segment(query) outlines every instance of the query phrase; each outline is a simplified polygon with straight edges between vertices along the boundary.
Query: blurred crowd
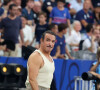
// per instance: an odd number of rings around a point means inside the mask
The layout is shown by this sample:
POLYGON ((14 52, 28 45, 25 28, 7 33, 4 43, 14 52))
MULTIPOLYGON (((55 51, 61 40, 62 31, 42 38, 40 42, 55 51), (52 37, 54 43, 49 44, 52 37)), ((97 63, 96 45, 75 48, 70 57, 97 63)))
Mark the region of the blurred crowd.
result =
POLYGON ((40 44, 41 36, 45 31, 50 30, 56 34, 56 40, 54 48, 52 52, 51 53, 51 57, 52 55, 54 59, 59 58, 64 59, 68 58, 70 59, 74 59, 76 58, 71 56, 70 52, 77 52, 82 50, 84 51, 88 51, 95 54, 100 44, 100 0, 0 0, 0 56, 2 56, 21 57, 22 47, 23 46, 28 47, 26 46, 31 46, 38 49, 40 44))

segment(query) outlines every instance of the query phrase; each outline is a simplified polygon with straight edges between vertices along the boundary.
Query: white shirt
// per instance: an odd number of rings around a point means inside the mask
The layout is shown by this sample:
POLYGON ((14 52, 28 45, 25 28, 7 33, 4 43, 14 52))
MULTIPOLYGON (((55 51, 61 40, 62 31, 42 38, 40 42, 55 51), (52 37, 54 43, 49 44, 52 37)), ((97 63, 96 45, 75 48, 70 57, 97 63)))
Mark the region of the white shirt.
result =
POLYGON ((72 8, 76 10, 76 12, 81 11, 79 10, 83 9, 83 3, 82 2, 80 3, 77 2, 77 0, 70 0, 70 4, 71 4, 70 8, 72 8))
MULTIPOLYGON (((80 40, 81 40, 81 36, 80 32, 75 32, 77 31, 73 30, 72 29, 71 36, 70 35, 67 39, 67 44, 70 44, 68 45, 73 44, 79 44, 80 40)), ((79 49, 79 47, 73 46, 72 45, 72 50, 77 49, 79 49)))
POLYGON ((26 25, 25 26, 23 29, 24 38, 24 42, 25 41, 29 40, 29 42, 32 42, 32 30, 30 26, 26 25))
MULTIPOLYGON (((91 37, 89 37, 90 39, 87 38, 85 41, 84 39, 83 46, 82 50, 89 50, 87 49, 91 47, 91 37)), ((93 52, 96 53, 97 52, 98 44, 96 40, 94 43, 94 45, 93 52)))

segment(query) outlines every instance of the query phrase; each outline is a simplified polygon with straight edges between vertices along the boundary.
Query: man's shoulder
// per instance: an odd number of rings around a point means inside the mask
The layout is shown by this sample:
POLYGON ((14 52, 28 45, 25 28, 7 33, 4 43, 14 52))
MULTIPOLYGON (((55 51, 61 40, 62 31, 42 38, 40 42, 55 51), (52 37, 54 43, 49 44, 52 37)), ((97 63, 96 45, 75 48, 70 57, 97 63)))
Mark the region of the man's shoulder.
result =
POLYGON ((40 54, 36 51, 34 51, 29 57, 28 61, 34 61, 32 62, 37 61, 38 61, 42 58, 40 54))

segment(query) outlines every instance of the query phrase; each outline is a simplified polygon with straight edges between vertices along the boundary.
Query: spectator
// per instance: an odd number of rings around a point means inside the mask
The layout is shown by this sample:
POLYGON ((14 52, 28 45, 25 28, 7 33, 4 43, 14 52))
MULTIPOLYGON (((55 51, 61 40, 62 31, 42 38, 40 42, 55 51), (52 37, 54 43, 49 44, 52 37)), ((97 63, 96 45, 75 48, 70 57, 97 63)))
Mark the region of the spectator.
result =
POLYGON ((17 49, 18 49, 18 45, 19 41, 18 38, 19 34, 20 34, 22 42, 23 42, 23 33, 21 29, 22 27, 21 19, 18 17, 16 17, 17 7, 15 4, 11 4, 9 7, 9 16, 8 16, 1 21, 0 26, 0 31, 2 31, 3 29, 4 33, 4 37, 3 35, 4 40, 12 41, 15 45, 15 50, 14 51, 10 50, 5 51, 4 54, 6 56, 11 56, 16 57, 18 52, 17 49))
POLYGON ((69 59, 73 59, 73 58, 70 54, 67 48, 65 40, 64 34, 66 34, 67 30, 67 25, 62 23, 58 25, 58 31, 59 31, 57 35, 56 36, 56 43, 55 41, 56 46, 54 46, 54 50, 57 50, 58 45, 60 48, 60 55, 58 55, 59 58, 66 59, 66 53, 68 55, 69 59))
POLYGON ((70 8, 72 9, 73 8, 76 12, 76 13, 82 9, 83 9, 83 2, 80 0, 70 0, 70 4, 71 4, 70 8))
MULTIPOLYGON (((57 44, 56 42, 54 47, 56 48, 51 51, 51 56, 54 58, 52 59, 57 59, 60 53, 60 46, 58 45, 57 44)), ((50 30, 55 33, 56 36, 58 32, 58 25, 57 25, 53 23, 49 25, 49 30, 50 30)))
POLYGON ((99 24, 100 26, 100 2, 96 4, 95 3, 94 12, 94 16, 96 24, 99 24))
POLYGON ((58 25, 54 24, 56 23, 51 23, 49 26, 49 30, 50 30, 56 34, 57 36, 58 30, 58 25))
POLYGON ((36 24, 35 34, 36 40, 36 48, 39 48, 40 40, 41 36, 44 32, 48 30, 48 25, 46 21, 46 16, 47 18, 46 13, 42 12, 39 14, 39 23, 36 24))
POLYGON ((17 8, 17 13, 16 14, 17 16, 21 16, 22 14, 22 10, 21 6, 17 6, 18 10, 17 8))
POLYGON ((81 28, 81 23, 78 21, 74 21, 73 26, 74 29, 72 30, 71 34, 72 35, 68 37, 67 40, 67 44, 69 44, 73 52, 74 51, 78 51, 79 49, 79 44, 81 40, 81 36, 80 32, 81 28))
POLYGON ((98 81, 100 78, 100 46, 97 51, 97 61, 93 63, 93 65, 90 70, 89 72, 93 75, 97 77, 99 79, 94 82, 96 83, 94 86, 92 90, 99 90, 100 88, 100 82, 98 81), (96 85, 96 89, 95 86, 95 85, 96 85))
POLYGON ((34 17, 33 14, 32 10, 33 6, 33 0, 27 0, 26 5, 26 6, 22 11, 22 15, 26 16, 26 17, 28 20, 28 24, 31 25, 32 25, 34 17))
POLYGON ((56 0, 45 0, 43 4, 42 10, 46 13, 47 13, 47 21, 49 21, 49 16, 54 6, 55 8, 56 4, 56 0))
POLYGON ((57 7, 54 7, 51 13, 50 14, 50 19, 49 23, 57 23, 55 24, 65 23, 66 24, 67 23, 71 33, 70 21, 70 17, 71 19, 68 9, 64 7, 65 4, 65 0, 57 0, 57 7))
POLYGON ((12 0, 14 1, 14 4, 18 5, 16 6, 21 6, 21 4, 22 0, 12 0))
POLYGON ((83 5, 83 9, 78 12, 77 12, 76 16, 76 20, 79 20, 81 23, 82 24, 82 28, 81 33, 86 33, 85 27, 89 24, 93 24, 94 22, 94 18, 93 13, 89 11, 89 10, 91 6, 91 4, 89 0, 85 0, 83 5))
POLYGON ((100 31, 97 31, 93 30, 93 28, 91 24, 88 24, 86 28, 87 32, 86 36, 87 34, 87 38, 84 40, 83 45, 82 51, 83 50, 88 50, 93 53, 96 53, 97 49, 97 40, 95 40, 99 37, 100 37, 100 31), (99 36, 98 35, 99 33, 99 36))
POLYGON ((22 27, 24 28, 22 28, 24 36, 24 46, 27 46, 31 44, 32 40, 32 28, 28 25, 27 24, 27 18, 25 16, 21 16, 22 23, 22 27))
POLYGON ((34 7, 32 8, 34 15, 33 13, 34 18, 34 22, 37 23, 39 22, 38 14, 39 16, 39 14, 42 10, 42 6, 40 2, 39 1, 35 1, 34 3, 34 7))
POLYGON ((3 6, 0 8, 0 19, 2 19, 6 17, 7 17, 8 13, 9 4, 10 6, 13 2, 10 0, 4 0, 3 6))

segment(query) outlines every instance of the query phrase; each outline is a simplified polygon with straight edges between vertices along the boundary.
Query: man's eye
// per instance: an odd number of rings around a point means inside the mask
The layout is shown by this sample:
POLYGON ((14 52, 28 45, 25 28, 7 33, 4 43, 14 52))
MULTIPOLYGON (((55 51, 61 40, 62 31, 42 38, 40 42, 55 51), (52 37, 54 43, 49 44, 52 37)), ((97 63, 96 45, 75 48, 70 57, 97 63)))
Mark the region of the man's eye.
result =
POLYGON ((46 41, 50 41, 48 38, 46 41))

